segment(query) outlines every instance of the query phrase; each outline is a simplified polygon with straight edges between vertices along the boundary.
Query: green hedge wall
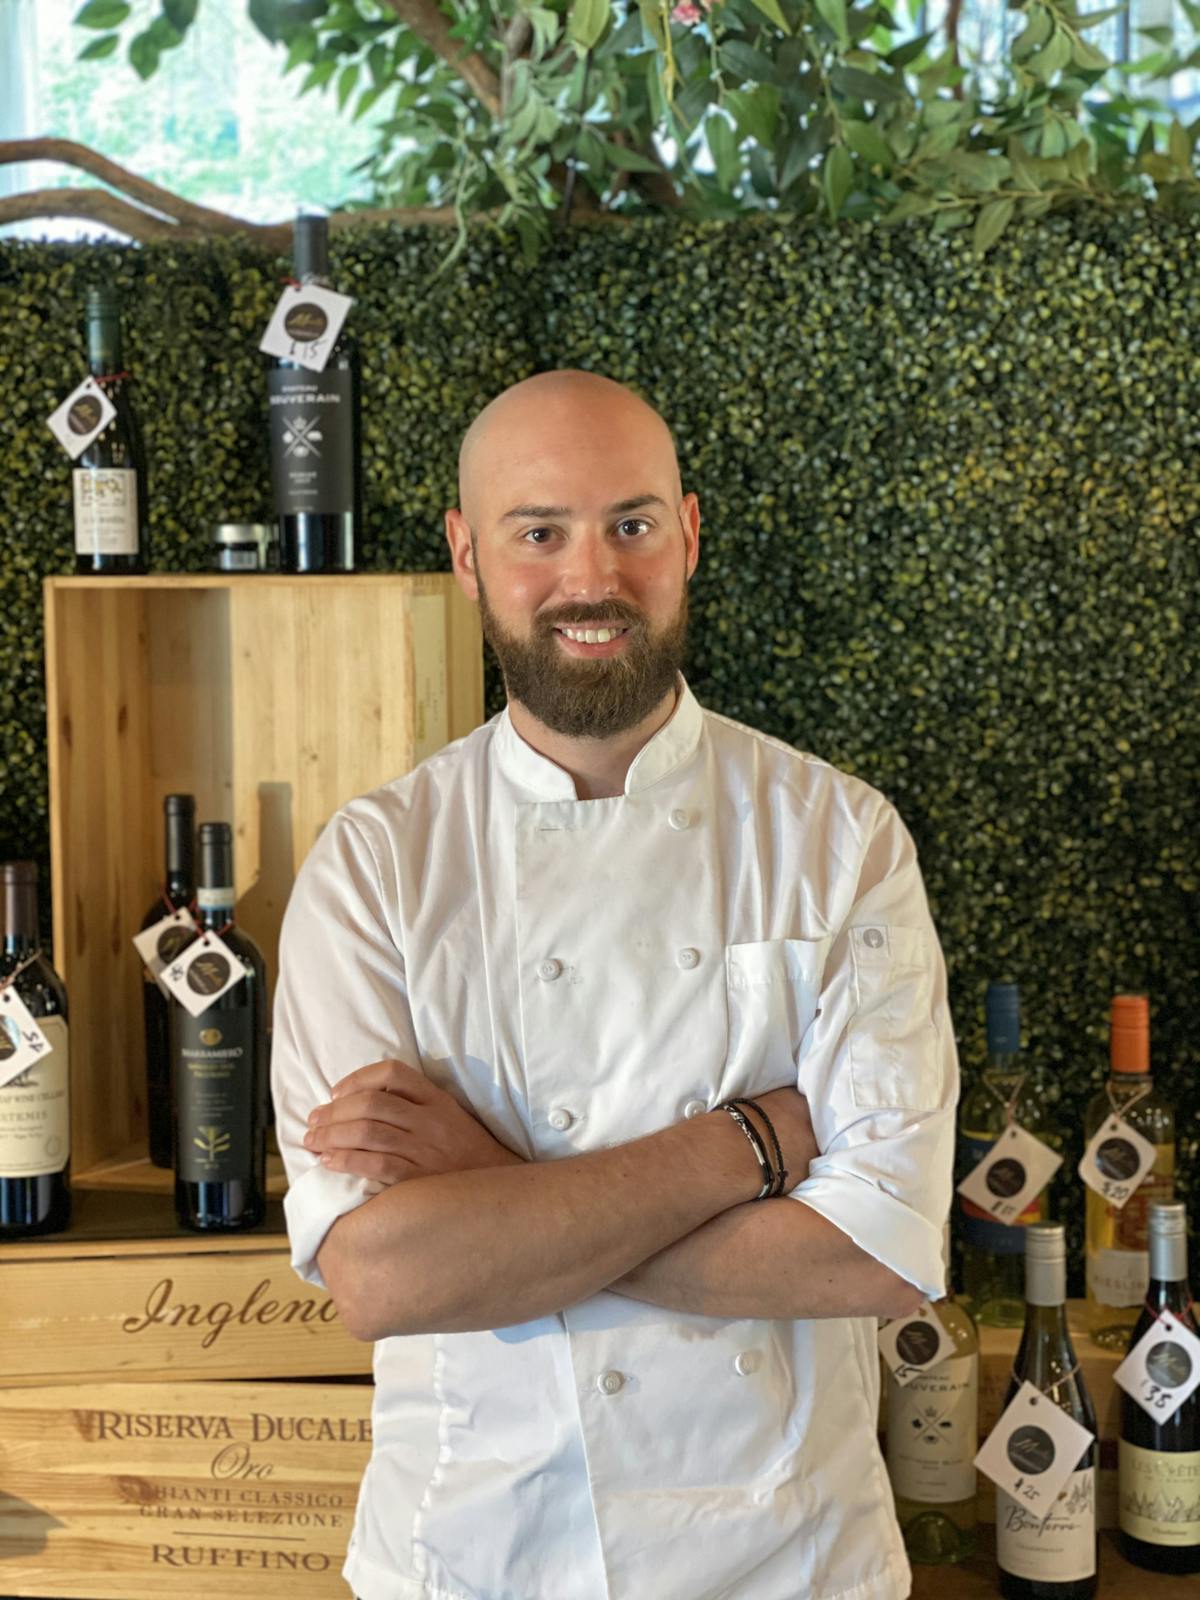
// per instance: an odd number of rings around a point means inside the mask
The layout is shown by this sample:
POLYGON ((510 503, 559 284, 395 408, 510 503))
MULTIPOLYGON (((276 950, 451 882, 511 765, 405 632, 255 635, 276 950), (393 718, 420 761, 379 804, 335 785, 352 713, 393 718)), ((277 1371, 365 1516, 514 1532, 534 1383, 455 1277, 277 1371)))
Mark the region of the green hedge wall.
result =
MULTIPOLYGON (((588 366, 637 387, 669 420, 704 519, 688 676, 703 702, 859 773, 895 800, 915 834, 951 974, 954 1015, 966 1075, 982 1062, 982 994, 989 976, 1013 976, 1023 985, 1028 1053, 1069 1140, 1060 1204, 1078 1246, 1082 1208, 1074 1167, 1083 1104, 1104 1075, 1108 997, 1119 988, 1150 992, 1155 1062, 1179 1109, 1182 1191, 1200 1208, 1197 976, 1200 968, 1197 517, 1200 512, 1200 283, 1196 226, 1147 213, 1092 211, 1012 231, 981 261, 961 235, 870 228, 812 229, 774 218, 691 226, 667 220, 573 228, 531 271, 490 230, 478 230, 454 271, 431 281, 446 246, 442 231, 370 229, 335 249, 338 282, 359 298, 353 318, 364 356, 366 565, 383 570, 445 567, 441 511, 456 502, 456 444, 478 407, 507 384, 544 367, 588 366)), ((0 535, 2 539, 0 851, 47 854, 39 578, 72 569, 69 465, 43 420, 82 374, 82 290, 104 271, 128 289, 127 360, 136 373, 152 468, 150 557, 156 569, 203 569, 211 522, 268 515, 263 386, 256 346, 285 267, 240 245, 121 247, 0 244, 0 535)))

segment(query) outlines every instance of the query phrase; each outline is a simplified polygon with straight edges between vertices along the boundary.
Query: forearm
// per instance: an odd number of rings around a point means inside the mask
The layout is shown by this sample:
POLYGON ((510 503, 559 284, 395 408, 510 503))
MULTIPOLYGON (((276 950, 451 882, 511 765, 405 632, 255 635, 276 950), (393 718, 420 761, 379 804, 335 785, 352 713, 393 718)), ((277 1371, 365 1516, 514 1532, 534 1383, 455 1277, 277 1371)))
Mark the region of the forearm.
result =
POLYGON ((766 1203, 736 1205, 644 1261, 609 1286, 614 1292, 671 1310, 731 1318, 799 1319, 868 1315, 892 1316, 909 1314, 919 1302, 921 1293, 855 1244, 846 1234, 802 1202, 783 1197, 766 1203))
POLYGON ((496 1328, 532 1320, 588 1297, 754 1193, 757 1177, 743 1137, 726 1116, 711 1114, 615 1148, 555 1162, 518 1164, 437 1175, 395 1184, 334 1223, 317 1259, 345 1323, 359 1338, 376 1339, 395 1334, 496 1328))

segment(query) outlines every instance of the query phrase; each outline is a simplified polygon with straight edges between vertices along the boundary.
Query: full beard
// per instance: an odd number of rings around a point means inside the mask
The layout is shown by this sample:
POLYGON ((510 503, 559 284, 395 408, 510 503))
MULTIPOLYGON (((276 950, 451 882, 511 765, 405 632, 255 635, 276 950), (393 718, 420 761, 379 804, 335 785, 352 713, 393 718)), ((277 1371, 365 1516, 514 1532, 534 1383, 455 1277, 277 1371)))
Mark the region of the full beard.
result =
POLYGON ((522 640, 507 632, 490 607, 476 567, 482 631, 500 666, 509 698, 519 702, 546 727, 566 737, 604 739, 631 729, 644 720, 674 687, 683 662, 688 617, 686 586, 681 591, 679 607, 671 622, 653 632, 641 614, 623 602, 613 600, 590 606, 559 607, 558 612, 535 618, 530 639, 522 640), (615 656, 588 660, 565 655, 554 629, 565 622, 597 627, 614 624, 630 629, 623 649, 615 656))

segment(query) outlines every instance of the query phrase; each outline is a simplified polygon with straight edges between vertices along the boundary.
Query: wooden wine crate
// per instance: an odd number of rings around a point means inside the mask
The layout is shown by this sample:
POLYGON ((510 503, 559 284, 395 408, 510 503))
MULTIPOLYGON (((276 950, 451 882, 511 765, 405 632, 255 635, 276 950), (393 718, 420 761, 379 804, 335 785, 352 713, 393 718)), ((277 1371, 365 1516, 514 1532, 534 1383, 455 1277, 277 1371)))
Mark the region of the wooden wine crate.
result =
MULTIPOLYGON (((141 967, 129 941, 162 883, 163 795, 180 790, 196 795, 199 820, 227 820, 234 828, 238 920, 262 947, 273 987, 280 923, 296 871, 328 817, 347 799, 397 777, 482 720, 482 646, 477 612, 448 574, 311 577, 212 574, 121 579, 51 578, 44 585, 54 961, 67 985, 71 1008, 72 1167, 74 1185, 165 1191, 171 1180, 147 1162, 141 967)), ((270 1188, 282 1192, 282 1173, 275 1164, 270 1188)))
POLYGON ((246 1600, 343 1599, 348 1592, 340 1574, 353 1521, 358 1485, 370 1453, 371 1386, 328 1384, 141 1383, 0 1390, 0 1590, 14 1595, 154 1600, 246 1600))

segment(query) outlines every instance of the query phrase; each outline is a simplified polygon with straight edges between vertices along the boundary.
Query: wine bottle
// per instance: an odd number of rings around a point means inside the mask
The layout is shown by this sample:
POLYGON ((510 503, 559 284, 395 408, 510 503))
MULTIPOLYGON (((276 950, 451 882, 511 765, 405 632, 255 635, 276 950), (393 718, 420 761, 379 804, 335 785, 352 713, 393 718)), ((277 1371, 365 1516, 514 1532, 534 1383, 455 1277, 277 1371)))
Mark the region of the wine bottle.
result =
POLYGON ((949 1224, 944 1229, 943 1252, 947 1276, 947 1294, 933 1304, 936 1314, 956 1346, 954 1355, 902 1386, 890 1372, 887 1379, 886 1453, 897 1516, 910 1558, 920 1564, 948 1564, 968 1558, 975 1548, 976 1478, 974 1459, 977 1452, 979 1345, 975 1323, 950 1291, 949 1224))
MULTIPOLYGON (((959 1150, 960 1178, 964 1177, 987 1156, 1006 1127, 1008 1106, 1019 1125, 1055 1148, 1062 1138, 1048 1127, 1048 1119, 1020 1054, 1020 996, 1016 982, 991 982, 985 995, 987 1062, 980 1079, 965 1094, 961 1111, 959 1150)), ((1010 1225, 996 1220, 964 1196, 959 1196, 963 1252, 963 1298, 977 1324, 1020 1328, 1024 1322, 1023 1277, 1024 1230, 1030 1225, 1048 1219, 1049 1203, 1046 1189, 1010 1225)))
MULTIPOLYGON (((1098 1557, 1096 1503, 1097 1441, 1093 1437, 1044 1521, 1032 1516, 1021 1503, 998 1489, 996 1496, 997 1561, 1000 1571, 1000 1591, 1007 1600, 1087 1600, 1096 1593, 1098 1557)), ((1025 1323, 1005 1403, 1006 1408, 1026 1379, 1095 1436, 1095 1413, 1075 1357, 1066 1321, 1066 1267, 1065 1234, 1062 1224, 1042 1223, 1025 1228, 1025 1323)))
MULTIPOLYGON (((70 1220, 69 1155, 70 1143, 69 1048, 66 989, 39 947, 36 863, 29 861, 0 862, 0 991, 11 985, 48 1040, 51 1050, 0 1088, 0 1239, 22 1238, 66 1229, 70 1220)), ((11 1030, 0 1020, 0 1059, 13 1053, 11 1030)))
MULTIPOLYGON (((225 823, 203 823, 199 830, 198 922, 202 930, 217 933, 243 969, 241 979, 195 1018, 173 997, 169 1007, 175 1119, 175 1200, 180 1225, 200 1232, 245 1229, 260 1223, 265 1211, 266 1056, 266 979, 264 961, 254 941, 235 925, 231 827, 225 823)), ((217 990, 228 974, 223 957, 216 950, 197 979, 217 990)))
MULTIPOLYGON (((275 508, 280 521, 281 570, 294 573, 350 572, 355 569, 361 526, 360 407, 359 367, 356 344, 344 325, 322 371, 315 373, 286 358, 271 357, 268 369, 269 433, 275 508)), ((299 284, 330 287, 327 218, 301 215, 295 223, 293 270, 299 284)), ((310 341, 325 322, 321 308, 300 302, 289 312, 289 331, 299 340, 310 341)))
POLYGON ((1149 1281, 1148 1216, 1150 1204, 1171 1202, 1174 1195, 1175 1137, 1173 1108, 1154 1086, 1150 1075, 1149 1002, 1144 995, 1118 994, 1112 999, 1110 1040, 1111 1072, 1105 1086, 1090 1102, 1085 1115, 1084 1146, 1114 1111, 1156 1147, 1155 1164, 1123 1207, 1118 1208, 1088 1187, 1086 1198, 1086 1262, 1087 1324, 1091 1339, 1100 1346, 1124 1352, 1144 1302, 1149 1281))
POLYGON ((147 529, 147 478, 140 430, 130 397, 131 380, 123 365, 119 299, 115 289, 105 286, 89 288, 86 304, 86 320, 89 369, 115 408, 116 415, 74 463, 73 480, 76 571, 88 574, 134 574, 144 572, 143 544, 147 529))
MULTIPOLYGON (((1200 1388, 1168 1418, 1158 1422, 1131 1396, 1122 1392, 1119 1449, 1119 1549, 1128 1562, 1150 1570, 1178 1574, 1200 1573, 1200 1388)), ((1149 1292, 1130 1339, 1130 1349, 1139 1342, 1161 1312, 1168 1310, 1193 1333, 1200 1335, 1187 1277, 1186 1213, 1183 1203, 1152 1204, 1149 1210, 1149 1292)))
MULTIPOLYGON (((168 996, 147 968, 143 969, 143 999, 149 1155, 154 1166, 172 1168, 171 1060, 168 1019, 168 996)), ((140 928, 147 929, 179 909, 190 907, 195 897, 194 834, 195 801, 190 794, 170 794, 164 798, 165 872, 163 891, 147 911, 140 928)), ((159 956, 164 960, 174 959, 196 936, 187 926, 166 929, 159 939, 159 956)))

